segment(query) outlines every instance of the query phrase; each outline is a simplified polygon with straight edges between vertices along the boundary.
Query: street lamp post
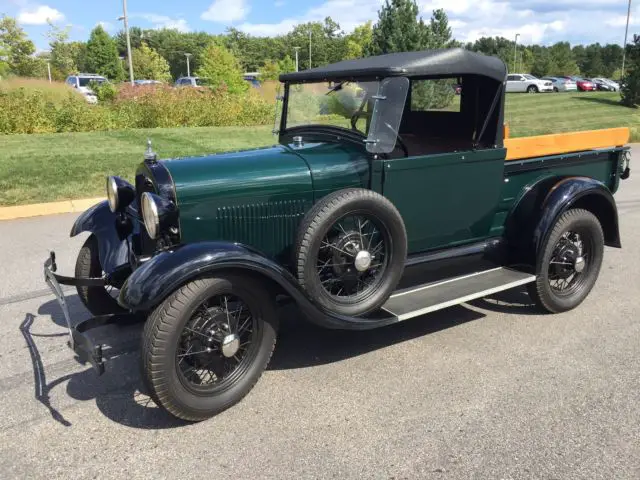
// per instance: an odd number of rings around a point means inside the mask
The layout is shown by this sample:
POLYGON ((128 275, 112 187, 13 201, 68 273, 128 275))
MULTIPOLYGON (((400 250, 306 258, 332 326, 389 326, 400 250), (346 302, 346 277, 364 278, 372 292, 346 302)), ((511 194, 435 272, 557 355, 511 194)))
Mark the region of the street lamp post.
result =
POLYGON ((515 36, 514 51, 514 61, 513 65, 514 71, 513 73, 517 73, 515 71, 517 67, 516 62, 517 64, 517 45, 518 39, 520 35, 518 32, 515 36))
POLYGON ((134 77, 132 61, 131 48, 130 34, 128 25, 127 8, 127 0, 123 0, 123 16, 119 17, 118 20, 123 20, 124 24, 125 33, 127 46, 127 55, 128 59, 129 73, 131 85, 134 85, 134 77))
POLYGON ((628 10, 626 22, 625 36, 624 41, 623 47, 623 51, 622 68, 621 77, 624 78, 625 74, 626 49, 628 36, 628 31, 631 12, 631 0, 629 0, 628 5, 628 10))
POLYGON ((309 33, 309 69, 313 68, 312 67, 312 31, 310 28, 309 33))
POLYGON ((190 53, 185 53, 187 65, 187 77, 190 77, 190 57, 193 55, 190 53))
POLYGON ((299 70, 299 53, 300 47, 294 47, 295 53, 295 60, 296 72, 300 71, 299 70))

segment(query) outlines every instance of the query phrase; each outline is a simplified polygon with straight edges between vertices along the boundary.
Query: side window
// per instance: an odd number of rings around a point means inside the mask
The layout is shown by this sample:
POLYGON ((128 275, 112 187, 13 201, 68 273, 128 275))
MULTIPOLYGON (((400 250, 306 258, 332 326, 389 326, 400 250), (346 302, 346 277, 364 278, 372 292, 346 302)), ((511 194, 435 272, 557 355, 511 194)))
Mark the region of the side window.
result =
POLYGON ((507 77, 507 81, 518 81, 519 79, 519 77, 515 75, 508 75, 507 77))
POLYGON ((461 86, 456 78, 447 78, 443 79, 437 79, 415 80, 411 82, 411 111, 416 112, 439 111, 456 112, 460 112, 461 100, 461 86))

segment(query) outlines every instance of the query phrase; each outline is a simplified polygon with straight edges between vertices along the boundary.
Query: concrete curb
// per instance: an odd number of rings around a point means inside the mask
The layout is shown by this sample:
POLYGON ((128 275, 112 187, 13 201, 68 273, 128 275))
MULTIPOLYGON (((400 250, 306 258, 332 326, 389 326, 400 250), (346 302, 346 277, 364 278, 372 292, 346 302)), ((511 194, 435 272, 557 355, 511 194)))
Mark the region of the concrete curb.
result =
POLYGON ((81 212, 104 200, 104 198, 91 198, 87 199, 69 200, 56 202, 4 207, 0 207, 0 220, 8 220, 56 214, 71 213, 76 213, 81 212))

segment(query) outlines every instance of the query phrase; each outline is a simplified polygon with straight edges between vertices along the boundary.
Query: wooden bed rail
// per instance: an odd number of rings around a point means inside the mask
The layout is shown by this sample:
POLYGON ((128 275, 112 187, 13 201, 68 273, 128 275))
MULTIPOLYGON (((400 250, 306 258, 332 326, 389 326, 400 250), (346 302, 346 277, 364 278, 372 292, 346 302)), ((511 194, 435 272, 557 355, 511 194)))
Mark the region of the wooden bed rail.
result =
POLYGON ((628 128, 615 128, 587 131, 571 132, 547 135, 516 138, 509 138, 509 127, 505 125, 504 145, 507 150, 506 161, 562 154, 602 148, 617 147, 623 146, 629 142, 630 132, 628 128))

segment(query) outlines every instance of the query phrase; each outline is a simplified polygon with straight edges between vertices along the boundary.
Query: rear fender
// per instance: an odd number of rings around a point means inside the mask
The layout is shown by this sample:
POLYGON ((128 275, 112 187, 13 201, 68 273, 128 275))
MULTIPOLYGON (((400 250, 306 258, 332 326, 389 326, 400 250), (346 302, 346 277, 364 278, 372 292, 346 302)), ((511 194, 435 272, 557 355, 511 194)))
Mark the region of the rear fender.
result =
POLYGON ((108 275, 118 267, 129 262, 129 253, 125 231, 119 228, 120 222, 116 214, 111 211, 106 200, 95 205, 84 212, 77 218, 70 232, 70 236, 74 237, 83 232, 89 232, 95 235, 98 241, 99 253, 99 258, 103 269, 108 275))
POLYGON ((307 296, 291 273, 282 266, 256 251, 240 244, 224 242, 199 242, 184 245, 159 253, 136 269, 126 281, 120 291, 118 301, 121 306, 132 311, 148 312, 156 307, 177 289, 195 278, 207 275, 223 274, 230 271, 241 272, 261 279, 266 287, 275 293, 283 293, 291 297, 308 320, 325 328, 344 329, 370 329, 396 322, 396 317, 360 318, 340 316, 324 310, 307 296))
POLYGON ((510 213, 506 223, 506 234, 511 250, 511 262, 518 263, 535 264, 536 254, 545 243, 559 217, 567 210, 573 208, 583 208, 593 213, 601 223, 605 238, 605 244, 610 247, 621 248, 619 231, 617 207, 610 191, 603 183, 588 177, 574 177, 560 178, 552 176, 543 176, 525 188, 524 193, 510 213))

